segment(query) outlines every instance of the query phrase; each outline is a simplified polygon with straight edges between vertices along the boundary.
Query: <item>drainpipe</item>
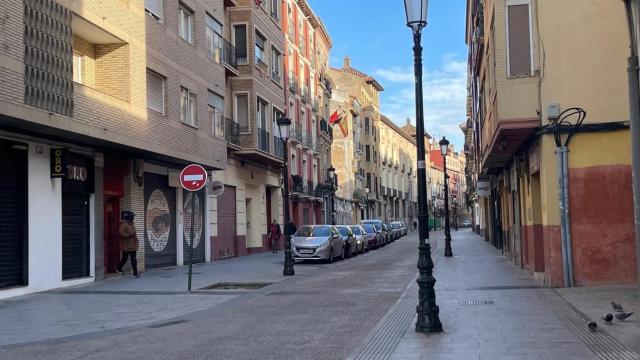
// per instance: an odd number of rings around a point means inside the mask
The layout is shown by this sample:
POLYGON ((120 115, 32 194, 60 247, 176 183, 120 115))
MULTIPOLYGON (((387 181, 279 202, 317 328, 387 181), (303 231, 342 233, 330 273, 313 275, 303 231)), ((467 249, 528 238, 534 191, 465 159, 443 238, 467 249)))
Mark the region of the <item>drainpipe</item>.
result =
POLYGON ((563 162, 562 163, 563 169, 562 171, 563 181, 564 213, 563 219, 565 223, 565 242, 567 257, 568 287, 574 287, 573 257, 572 254, 572 241, 570 223, 571 225, 569 210, 569 184, 568 156, 569 150, 566 143, 562 153, 563 162))
POLYGON ((637 42, 635 24, 638 15, 636 10, 635 16, 632 10, 632 5, 638 11, 638 0, 624 0, 630 39, 630 54, 627 67, 628 77, 629 108, 632 156, 632 176, 635 222, 636 252, 637 280, 640 281, 640 110, 639 87, 639 75, 637 49, 637 42))
POLYGON ((562 146, 556 148, 557 171, 560 215, 561 243, 561 248, 563 269, 564 287, 571 287, 572 277, 569 264, 571 262, 570 251, 570 246, 568 242, 568 223, 566 220, 566 214, 565 210, 567 206, 566 201, 568 197, 566 193, 567 189, 565 186, 565 163, 564 161, 566 152, 566 148, 562 146))

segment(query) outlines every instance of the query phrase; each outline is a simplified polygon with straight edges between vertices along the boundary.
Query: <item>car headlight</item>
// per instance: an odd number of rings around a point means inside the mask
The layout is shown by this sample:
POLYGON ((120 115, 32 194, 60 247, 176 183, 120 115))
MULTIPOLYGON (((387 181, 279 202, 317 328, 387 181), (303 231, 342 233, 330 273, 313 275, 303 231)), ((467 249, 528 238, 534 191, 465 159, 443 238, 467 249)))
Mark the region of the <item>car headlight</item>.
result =
POLYGON ((329 245, 330 242, 328 238, 327 240, 320 244, 319 247, 320 249, 325 248, 329 245))

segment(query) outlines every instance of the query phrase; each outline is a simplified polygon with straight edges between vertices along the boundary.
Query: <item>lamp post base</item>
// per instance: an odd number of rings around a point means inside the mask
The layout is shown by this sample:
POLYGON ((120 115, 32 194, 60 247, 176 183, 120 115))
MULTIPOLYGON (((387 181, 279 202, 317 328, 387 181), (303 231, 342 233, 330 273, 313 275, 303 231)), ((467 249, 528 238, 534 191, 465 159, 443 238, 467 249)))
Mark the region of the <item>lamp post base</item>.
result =
POLYGON ((417 319, 415 327, 415 331, 424 333, 443 332, 442 325, 439 318, 439 308, 436 304, 436 296, 434 287, 436 282, 433 272, 434 265, 431 256, 431 248, 428 243, 419 245, 419 255, 418 268, 420 274, 417 281, 419 287, 417 311, 417 319))
POLYGON ((444 256, 447 257, 451 257, 453 256, 452 252, 451 243, 451 239, 452 238, 448 237, 446 238, 445 239, 445 249, 444 256))
POLYGON ((294 262, 292 258, 291 250, 287 249, 286 251, 285 249, 285 262, 283 272, 283 276, 291 276, 295 275, 294 265, 293 267, 294 262))

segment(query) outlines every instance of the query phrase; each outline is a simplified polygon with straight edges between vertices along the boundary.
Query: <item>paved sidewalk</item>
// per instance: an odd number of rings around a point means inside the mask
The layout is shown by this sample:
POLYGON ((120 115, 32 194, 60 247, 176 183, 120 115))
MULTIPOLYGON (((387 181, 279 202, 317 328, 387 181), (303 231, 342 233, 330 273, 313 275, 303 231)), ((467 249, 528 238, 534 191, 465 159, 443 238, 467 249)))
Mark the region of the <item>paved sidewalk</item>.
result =
MULTIPOLYGON (((415 316, 407 326, 404 334, 391 358, 404 360, 435 359, 443 360, 454 359, 541 359, 639 359, 636 355, 601 328, 595 333, 590 333, 586 326, 586 317, 563 300, 555 290, 539 287, 530 276, 509 262, 493 248, 468 229, 452 233, 454 258, 440 258, 435 270, 437 300, 440 310, 440 318, 444 328, 444 333, 426 335, 414 332, 415 316), (607 354, 595 354, 592 350, 597 347, 607 354)), ((441 243, 439 249, 445 248, 441 243)))
MULTIPOLYGON (((19 297, 0 301, 0 346, 47 340, 132 326, 157 323, 213 307, 243 295, 242 291, 233 290, 225 292, 196 291, 192 294, 186 293, 188 267, 182 266, 144 272, 140 278, 116 277, 89 284, 19 297)), ((229 282, 274 283, 282 281, 283 255, 280 251, 276 257, 270 254, 259 254, 203 264, 193 265, 192 289, 196 290, 216 283, 229 282)), ((297 264, 295 268, 297 274, 303 274, 315 268, 314 264, 297 264)))

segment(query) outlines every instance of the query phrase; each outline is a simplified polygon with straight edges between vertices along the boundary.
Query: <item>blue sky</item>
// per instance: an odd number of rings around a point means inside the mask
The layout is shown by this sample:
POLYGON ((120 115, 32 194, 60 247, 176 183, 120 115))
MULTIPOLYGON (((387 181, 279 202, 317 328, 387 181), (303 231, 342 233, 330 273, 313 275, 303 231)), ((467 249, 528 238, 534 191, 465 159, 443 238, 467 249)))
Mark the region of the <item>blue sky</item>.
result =
MULTIPOLYGON (((406 25, 403 0, 308 0, 315 13, 322 19, 333 41, 330 57, 331 67, 342 67, 343 56, 351 57, 351 66, 376 78, 386 90, 381 93, 381 111, 399 125, 404 125, 408 116, 415 125, 415 118, 412 39, 411 31, 406 25)), ((465 20, 465 0, 433 0, 429 3, 428 24, 422 35, 424 74, 424 106, 426 129, 432 135, 448 137, 460 150, 464 141, 458 125, 466 119, 466 67, 467 49, 464 42, 465 20)))

